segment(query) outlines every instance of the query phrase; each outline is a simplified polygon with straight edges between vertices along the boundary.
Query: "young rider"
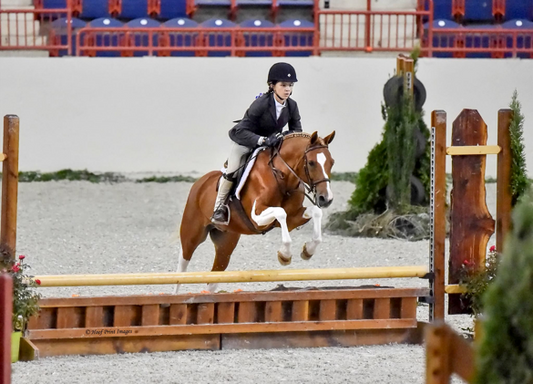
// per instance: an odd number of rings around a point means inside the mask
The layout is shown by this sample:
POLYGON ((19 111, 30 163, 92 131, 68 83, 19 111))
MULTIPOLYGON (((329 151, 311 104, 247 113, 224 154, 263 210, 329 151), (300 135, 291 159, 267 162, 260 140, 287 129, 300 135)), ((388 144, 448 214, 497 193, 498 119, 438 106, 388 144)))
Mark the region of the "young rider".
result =
POLYGON ((228 208, 225 204, 226 198, 233 184, 232 174, 242 166, 248 153, 259 146, 276 147, 282 139, 281 133, 284 126, 288 124, 288 131, 302 131, 297 102, 290 98, 294 84, 297 80, 296 72, 291 64, 281 62, 275 64, 270 68, 267 79, 268 91, 253 102, 245 113, 243 119, 229 131, 230 138, 233 142, 227 164, 226 172, 221 179, 211 221, 216 224, 226 224, 228 220, 228 208))

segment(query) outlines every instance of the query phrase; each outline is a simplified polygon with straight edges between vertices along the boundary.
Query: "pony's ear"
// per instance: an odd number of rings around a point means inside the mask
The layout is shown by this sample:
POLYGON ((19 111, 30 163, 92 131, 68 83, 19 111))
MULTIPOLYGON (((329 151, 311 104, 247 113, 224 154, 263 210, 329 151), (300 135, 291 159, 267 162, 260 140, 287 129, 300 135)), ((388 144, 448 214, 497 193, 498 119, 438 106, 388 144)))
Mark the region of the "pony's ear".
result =
POLYGON ((311 136, 310 140, 310 144, 313 145, 315 144, 318 138, 318 134, 316 130, 311 136))
POLYGON ((334 131, 323 139, 327 146, 328 145, 332 142, 335 136, 335 131, 334 131))

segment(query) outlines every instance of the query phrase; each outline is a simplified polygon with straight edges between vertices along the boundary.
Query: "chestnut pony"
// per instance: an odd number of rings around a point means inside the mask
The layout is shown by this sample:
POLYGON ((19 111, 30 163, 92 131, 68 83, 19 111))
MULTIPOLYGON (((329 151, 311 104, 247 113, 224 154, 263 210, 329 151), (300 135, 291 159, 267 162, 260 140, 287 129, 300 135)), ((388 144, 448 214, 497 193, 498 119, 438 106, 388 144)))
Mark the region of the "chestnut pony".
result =
MULTIPOLYGON (((240 203, 234 196, 229 200, 230 218, 228 225, 213 225, 210 220, 215 202, 217 186, 222 171, 213 171, 203 176, 192 185, 183 214, 180 229, 180 237, 182 252, 178 266, 178 272, 185 272, 195 250, 209 235, 215 247, 215 258, 211 271, 223 271, 227 268, 232 253, 242 235, 261 234, 275 227, 281 227, 281 246, 277 252, 279 261, 283 266, 291 263, 291 238, 289 232, 313 219, 313 238, 304 244, 301 257, 306 260, 311 258, 322 239, 321 228, 322 208, 328 207, 333 199, 329 177, 334 163, 328 147, 335 135, 334 131, 329 135, 321 139, 316 132, 312 134, 298 132, 286 135, 279 148, 271 148, 259 152, 246 182, 240 193, 240 203), (303 206, 306 196, 314 203, 308 207, 303 206)), ((208 284, 209 291, 214 292, 218 284, 208 284)))

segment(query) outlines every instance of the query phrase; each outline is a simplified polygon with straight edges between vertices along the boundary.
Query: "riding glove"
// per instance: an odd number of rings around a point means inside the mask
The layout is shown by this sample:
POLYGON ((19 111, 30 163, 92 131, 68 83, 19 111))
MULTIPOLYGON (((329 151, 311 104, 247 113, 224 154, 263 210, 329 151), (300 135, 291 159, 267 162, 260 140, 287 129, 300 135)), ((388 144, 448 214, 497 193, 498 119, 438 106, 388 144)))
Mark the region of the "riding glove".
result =
POLYGON ((264 145, 268 147, 274 147, 278 146, 278 145, 283 138, 283 135, 280 133, 276 133, 266 138, 265 142, 264 140, 264 145))

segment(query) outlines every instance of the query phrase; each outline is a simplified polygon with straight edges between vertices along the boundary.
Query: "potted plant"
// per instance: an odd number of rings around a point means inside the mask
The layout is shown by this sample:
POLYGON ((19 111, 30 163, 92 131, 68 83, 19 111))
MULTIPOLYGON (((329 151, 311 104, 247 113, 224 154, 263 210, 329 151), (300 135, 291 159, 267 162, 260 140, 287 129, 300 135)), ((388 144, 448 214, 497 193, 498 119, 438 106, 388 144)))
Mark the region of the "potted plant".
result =
POLYGON ((25 261, 25 255, 20 255, 16 260, 10 257, 11 252, 2 251, 3 260, 2 261, 5 269, 11 276, 13 280, 13 304, 12 325, 13 329, 12 338, 12 362, 18 361, 20 342, 21 337, 26 328, 30 317, 39 311, 38 302, 41 295, 34 290, 40 284, 40 280, 34 280, 32 276, 28 275, 27 271, 30 267, 25 261))
POLYGON ((477 326, 483 317, 484 305, 483 296, 493 281, 496 276, 501 256, 496 250, 496 248, 493 244, 490 248, 486 258, 484 267, 477 266, 473 265, 466 260, 462 264, 460 283, 465 289, 464 296, 469 307, 475 323, 475 328, 467 331, 476 331, 477 326))

